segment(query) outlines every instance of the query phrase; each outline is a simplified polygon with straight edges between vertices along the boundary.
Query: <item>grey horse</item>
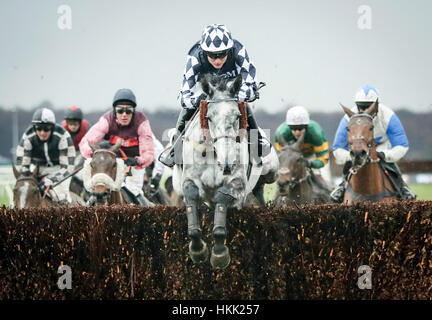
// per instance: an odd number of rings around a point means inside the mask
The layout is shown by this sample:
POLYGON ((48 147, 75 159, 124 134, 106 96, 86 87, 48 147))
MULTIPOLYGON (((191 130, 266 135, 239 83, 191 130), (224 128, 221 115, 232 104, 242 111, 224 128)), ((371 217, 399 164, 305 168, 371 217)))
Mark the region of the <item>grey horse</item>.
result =
MULTIPOLYGON (((206 101, 201 101, 199 114, 193 119, 184 135, 183 150, 183 165, 176 164, 173 173, 173 182, 174 190, 185 199, 188 224, 188 235, 191 239, 189 246, 189 255, 194 263, 201 263, 207 260, 209 253, 207 245, 202 239, 200 206, 203 202, 214 211, 214 224, 212 233, 214 241, 214 245, 211 251, 210 262, 213 268, 218 269, 226 268, 231 260, 228 247, 224 244, 227 234, 226 220, 228 209, 233 208, 241 209, 245 203, 247 195, 252 192, 263 171, 263 165, 252 160, 253 166, 249 164, 248 142, 246 129, 247 125, 246 103, 237 101, 235 97, 241 86, 242 82, 241 75, 233 80, 222 79, 216 76, 204 75, 200 81, 201 88, 210 98, 206 101)), ((278 167, 273 169, 274 182, 277 177, 278 167)), ((271 153, 275 159, 270 163, 278 163, 276 153, 271 153)))

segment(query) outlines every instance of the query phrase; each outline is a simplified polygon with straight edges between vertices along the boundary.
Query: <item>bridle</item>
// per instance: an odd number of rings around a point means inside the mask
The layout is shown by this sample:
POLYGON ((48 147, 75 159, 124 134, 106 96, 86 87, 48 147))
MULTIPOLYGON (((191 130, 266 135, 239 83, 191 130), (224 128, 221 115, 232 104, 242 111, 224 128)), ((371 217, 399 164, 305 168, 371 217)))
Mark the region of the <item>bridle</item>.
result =
MULTIPOLYGON (((306 170, 306 174, 301 178, 292 178, 289 180, 282 182, 283 183, 278 182, 278 184, 284 187, 284 186, 288 185, 289 190, 291 191, 297 186, 306 181, 307 181, 311 174, 310 175, 310 170, 306 170)), ((282 168, 277 172, 282 175, 288 173, 288 169, 286 168, 282 168)))
MULTIPOLYGON (((357 165, 350 168, 350 174, 357 174, 360 169, 367 163, 375 163, 379 162, 379 158, 377 159, 372 159, 371 155, 370 154, 372 147, 376 145, 375 141, 373 139, 369 141, 362 135, 354 135, 350 136, 352 142, 348 145, 352 145, 354 141, 364 141, 368 148, 367 155, 367 160, 363 163, 361 165, 357 165)), ((373 121, 373 116, 370 115, 366 113, 359 113, 361 114, 356 114, 350 117, 350 121, 355 118, 366 117, 373 121)), ((373 124, 370 130, 373 130, 373 124)))
MULTIPOLYGON (((233 98, 227 98, 215 99, 205 100, 201 101, 200 108, 206 110, 205 113, 207 112, 207 108, 208 104, 212 103, 216 103, 233 101, 237 102, 241 117, 247 117, 246 110, 246 104, 244 101, 240 101, 235 97, 233 98)), ((228 139, 233 140, 239 144, 244 137, 240 133, 240 136, 228 135, 221 135, 213 138, 204 134, 204 140, 210 139, 213 143, 221 139, 228 139)), ((206 120, 201 120, 201 128, 205 130, 209 130, 207 116, 205 115, 206 120)), ((240 120, 239 126, 239 130, 246 129, 247 125, 247 120, 242 121, 240 120)), ((209 143, 209 141, 206 142, 209 143)))
MULTIPOLYGON (((92 192, 90 193, 90 197, 87 202, 86 204, 87 206, 91 206, 97 203, 107 203, 109 197, 111 193, 111 191, 105 191, 107 192, 100 193, 92 192)), ((101 148, 102 149, 97 149, 92 153, 92 157, 97 153, 107 153, 114 156, 114 160, 115 159, 117 158, 117 154, 109 149, 105 149, 101 148)), ((123 158, 127 156, 123 152, 120 148, 119 150, 122 154, 123 158)))

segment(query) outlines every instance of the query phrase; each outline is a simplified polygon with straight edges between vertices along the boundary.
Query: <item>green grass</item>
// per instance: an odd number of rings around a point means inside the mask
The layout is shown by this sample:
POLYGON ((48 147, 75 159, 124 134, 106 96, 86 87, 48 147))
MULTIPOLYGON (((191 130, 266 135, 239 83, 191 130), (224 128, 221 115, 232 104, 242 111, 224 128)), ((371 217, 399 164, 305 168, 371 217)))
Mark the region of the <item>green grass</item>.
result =
MULTIPOLYGON (((413 184, 409 185, 411 189, 417 196, 417 200, 432 200, 432 184, 413 184)), ((272 184, 266 185, 264 191, 265 189, 265 200, 268 201, 272 200, 276 189, 276 183, 272 184)), ((10 205, 8 196, 3 187, 0 187, 0 206, 4 205, 8 206, 10 205)), ((10 186, 13 188, 13 185, 10 186)))
MULTIPOLYGON (((0 186, 0 206, 7 205, 5 206, 9 206, 10 204, 9 198, 4 186, 0 186)), ((10 184, 11 189, 13 189, 14 185, 12 184, 10 184)))
POLYGON ((410 184, 409 186, 413 192, 417 195, 417 200, 432 200, 432 184, 410 184))
MULTIPOLYGON (((413 192, 417 195, 417 200, 432 200, 432 184, 410 184, 409 186, 413 192)), ((265 200, 268 201, 272 200, 275 192, 276 192, 276 183, 273 184, 265 186, 264 193, 265 200)))

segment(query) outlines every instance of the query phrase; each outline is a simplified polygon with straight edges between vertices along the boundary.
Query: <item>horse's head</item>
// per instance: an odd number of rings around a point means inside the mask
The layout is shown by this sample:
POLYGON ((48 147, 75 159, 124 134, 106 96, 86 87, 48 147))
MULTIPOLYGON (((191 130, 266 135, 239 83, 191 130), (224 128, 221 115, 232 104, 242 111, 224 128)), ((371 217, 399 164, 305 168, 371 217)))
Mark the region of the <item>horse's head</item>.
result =
POLYGON ((124 176, 124 167, 123 160, 117 158, 117 152, 121 145, 122 141, 120 140, 113 146, 107 142, 103 142, 96 146, 90 142, 89 145, 94 153, 89 164, 85 165, 83 171, 85 188, 98 197, 102 198, 108 195, 113 190, 118 191, 124 176))
POLYGON ((371 106, 361 113, 355 113, 346 107, 341 105, 346 114, 348 115, 349 119, 347 126, 348 144, 349 146, 351 159, 354 166, 363 166, 368 160, 370 156, 370 151, 374 144, 373 135, 374 137, 373 130, 374 129, 373 122, 373 116, 376 114, 378 106, 375 101, 371 106))
POLYGON ((246 106, 246 102, 237 102, 235 97, 239 91, 242 83, 242 79, 240 75, 235 80, 229 80, 210 75, 204 75, 200 81, 202 89, 209 97, 209 101, 202 101, 200 107, 200 120, 204 138, 207 143, 212 143, 216 153, 217 164, 225 174, 229 174, 240 164, 239 147, 238 143, 245 135, 247 123, 246 106))
POLYGON ((42 199, 38 183, 39 175, 39 168, 38 166, 34 169, 32 173, 22 174, 13 166, 14 175, 16 179, 16 183, 13 191, 14 193, 14 204, 15 208, 20 209, 28 207, 35 207, 40 206, 42 199))
POLYGON ((279 192, 283 193, 287 192, 304 179, 307 175, 307 168, 305 165, 304 159, 300 147, 304 140, 304 132, 297 141, 293 144, 285 145, 279 155, 279 178, 278 180, 279 192), (290 188, 287 191, 286 187, 290 188))

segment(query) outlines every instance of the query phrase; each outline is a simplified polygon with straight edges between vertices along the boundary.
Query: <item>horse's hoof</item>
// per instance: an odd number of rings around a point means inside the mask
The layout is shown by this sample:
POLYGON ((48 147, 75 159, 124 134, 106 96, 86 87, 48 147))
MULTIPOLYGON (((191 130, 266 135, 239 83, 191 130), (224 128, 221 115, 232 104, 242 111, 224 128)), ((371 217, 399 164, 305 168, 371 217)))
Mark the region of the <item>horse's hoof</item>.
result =
POLYGON ((216 269, 224 269, 229 265, 231 260, 228 247, 225 246, 225 247, 224 251, 220 254, 215 254, 214 252, 214 248, 212 249, 212 253, 210 258, 210 262, 213 268, 216 269))
POLYGON ((194 264, 198 264, 202 263, 206 261, 209 255, 209 251, 206 243, 201 239, 202 247, 202 249, 198 251, 196 251, 192 250, 192 240, 189 244, 189 255, 194 264))

